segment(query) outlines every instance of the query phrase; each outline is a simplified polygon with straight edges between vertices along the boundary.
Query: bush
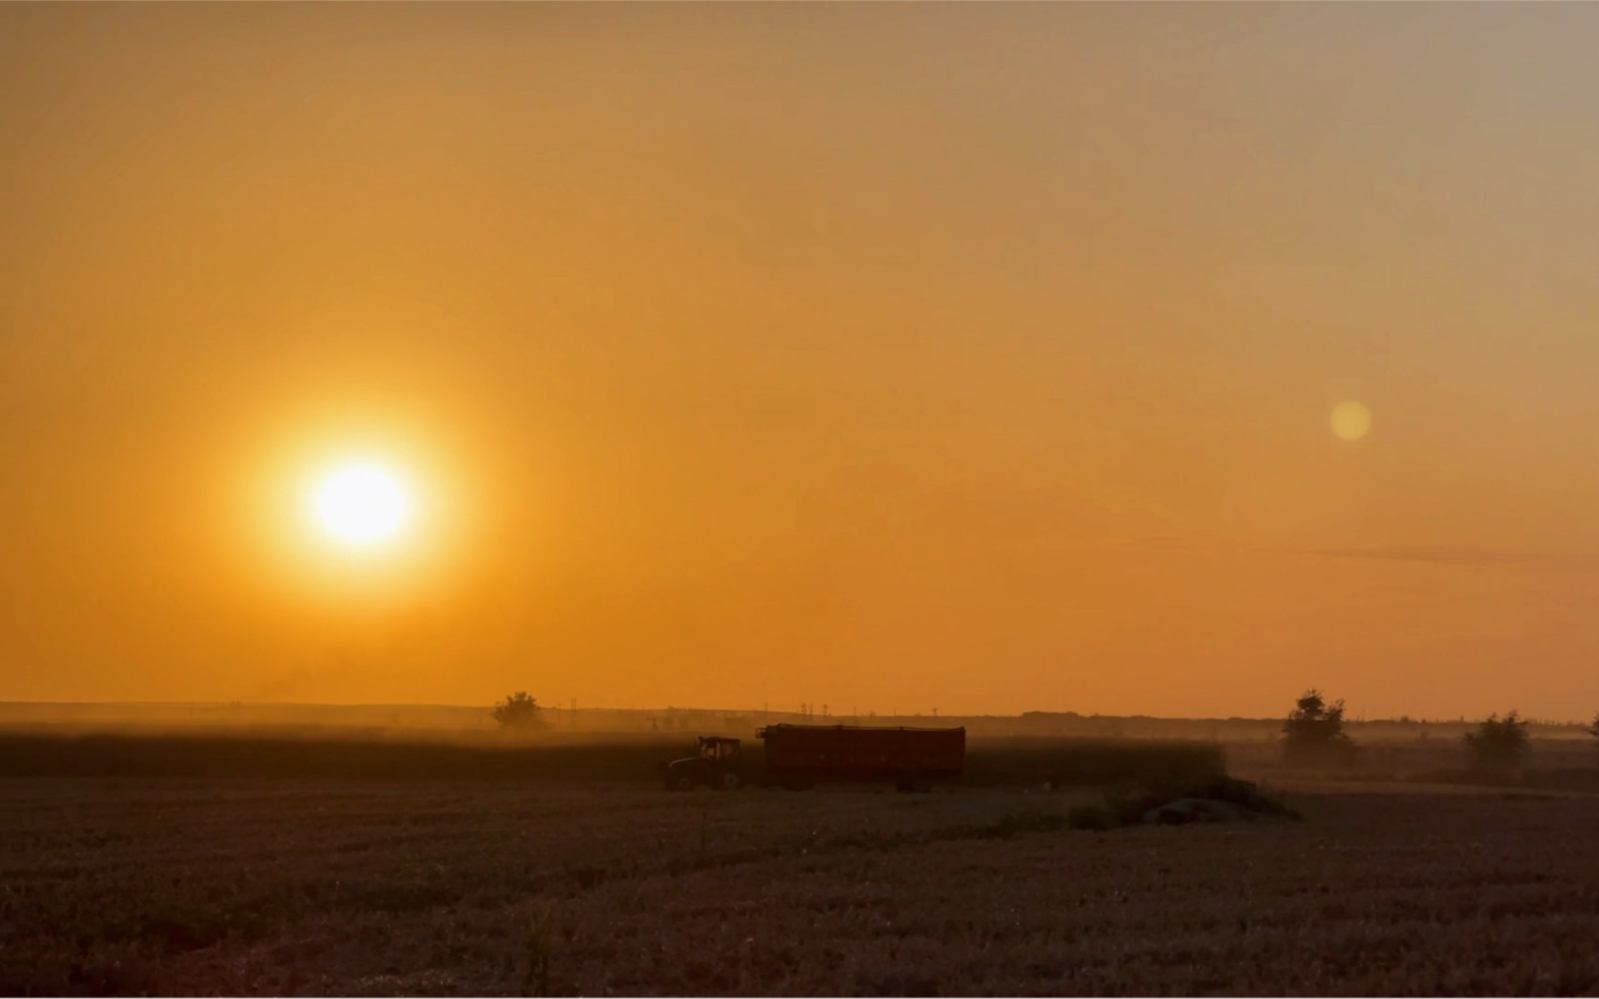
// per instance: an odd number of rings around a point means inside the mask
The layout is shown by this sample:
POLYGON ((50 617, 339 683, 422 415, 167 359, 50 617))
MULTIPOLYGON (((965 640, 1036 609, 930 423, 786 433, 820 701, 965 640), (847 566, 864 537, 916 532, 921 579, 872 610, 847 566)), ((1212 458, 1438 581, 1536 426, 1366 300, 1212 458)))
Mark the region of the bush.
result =
POLYGON ((1318 690, 1312 689, 1301 696, 1283 726, 1285 759, 1293 763, 1348 765, 1354 761, 1355 747, 1343 729, 1344 704, 1342 700, 1329 704, 1318 690))
POLYGON ((493 717, 504 729, 527 729, 543 727, 542 710, 536 700, 524 691, 520 691, 506 697, 503 701, 496 703, 493 712, 493 717))
POLYGON ((1516 711, 1512 710, 1501 719, 1495 713, 1479 724, 1476 731, 1466 733, 1463 738, 1474 767, 1486 769, 1502 769, 1513 768, 1522 762, 1530 746, 1527 723, 1519 718, 1516 711))

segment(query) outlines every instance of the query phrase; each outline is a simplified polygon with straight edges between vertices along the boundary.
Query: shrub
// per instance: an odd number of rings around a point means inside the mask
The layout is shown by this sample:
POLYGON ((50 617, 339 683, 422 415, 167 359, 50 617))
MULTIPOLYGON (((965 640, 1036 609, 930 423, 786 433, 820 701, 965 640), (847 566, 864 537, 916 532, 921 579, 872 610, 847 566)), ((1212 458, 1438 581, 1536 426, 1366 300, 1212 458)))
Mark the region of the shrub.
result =
POLYGON ((542 727, 543 723, 541 709, 536 700, 524 691, 519 691, 506 697, 503 701, 496 703, 493 712, 493 717, 504 729, 526 729, 542 727))
POLYGON ((1504 769, 1514 767, 1521 763, 1529 748, 1529 738, 1526 722, 1518 717, 1518 713, 1512 710, 1501 719, 1495 713, 1479 724, 1476 731, 1466 733, 1463 738, 1473 765, 1480 768, 1504 769))
POLYGON ((1283 726, 1285 758, 1290 762, 1347 765, 1353 762, 1355 749, 1343 727, 1344 704, 1342 700, 1329 704, 1318 690, 1311 689, 1301 696, 1283 726))

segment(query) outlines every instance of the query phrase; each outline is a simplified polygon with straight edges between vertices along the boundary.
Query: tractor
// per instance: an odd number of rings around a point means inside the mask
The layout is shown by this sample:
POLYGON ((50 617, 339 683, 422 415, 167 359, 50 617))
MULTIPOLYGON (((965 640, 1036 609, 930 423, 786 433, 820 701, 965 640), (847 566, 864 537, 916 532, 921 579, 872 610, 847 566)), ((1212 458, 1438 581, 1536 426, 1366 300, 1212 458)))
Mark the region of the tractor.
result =
POLYGON ((739 739, 714 736, 700 736, 698 740, 698 755, 679 759, 663 765, 666 789, 677 791, 689 791, 699 786, 725 790, 737 790, 744 782, 739 739))

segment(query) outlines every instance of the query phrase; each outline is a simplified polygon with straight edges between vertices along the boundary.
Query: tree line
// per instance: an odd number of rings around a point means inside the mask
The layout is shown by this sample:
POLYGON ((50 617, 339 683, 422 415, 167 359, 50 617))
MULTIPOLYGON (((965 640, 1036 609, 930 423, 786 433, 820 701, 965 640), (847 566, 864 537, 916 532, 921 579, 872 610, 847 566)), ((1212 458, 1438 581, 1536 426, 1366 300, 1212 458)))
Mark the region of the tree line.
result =
MULTIPOLYGON (((1329 702, 1316 688, 1302 694, 1283 726, 1285 759, 1293 764, 1348 765, 1354 762, 1356 747, 1344 728, 1344 701, 1329 702)), ((1462 740, 1472 764, 1480 769, 1509 769, 1522 765, 1531 749, 1528 724, 1515 709, 1501 717, 1496 713, 1479 722, 1474 729, 1464 734, 1462 740)), ((1585 731, 1599 739, 1599 714, 1585 731)))
MULTIPOLYGON (((1358 750, 1345 728, 1345 701, 1329 701, 1319 690, 1311 689, 1301 695, 1282 726, 1285 761, 1300 765, 1345 766, 1354 764, 1358 750)), ((1473 766, 1484 769, 1511 769, 1523 764, 1530 749, 1529 723, 1514 709, 1501 716, 1492 713, 1461 738, 1473 766)), ((546 727, 540 704, 525 691, 518 691, 495 703, 492 714, 498 725, 509 730, 533 730, 546 727)), ((1599 740, 1599 714, 1586 730, 1599 740)))

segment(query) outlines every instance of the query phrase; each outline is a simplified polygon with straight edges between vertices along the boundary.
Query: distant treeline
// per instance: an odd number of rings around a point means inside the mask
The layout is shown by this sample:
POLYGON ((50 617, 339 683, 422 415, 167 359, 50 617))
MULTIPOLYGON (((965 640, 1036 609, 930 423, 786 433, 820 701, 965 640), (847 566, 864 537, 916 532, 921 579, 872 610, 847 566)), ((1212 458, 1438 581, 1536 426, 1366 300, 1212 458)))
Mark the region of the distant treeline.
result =
MULTIPOLYGON (((876 714, 832 711, 807 714, 780 711, 673 708, 642 709, 578 708, 542 702, 542 731, 549 736, 681 739, 700 734, 720 734, 751 738, 760 726, 778 723, 964 726, 971 737, 1064 737, 1086 739, 1201 740, 1231 743, 1278 741, 1282 734, 1283 718, 1171 718, 1036 711, 1015 715, 957 716, 927 713, 876 714)), ((232 735, 248 729, 267 737, 292 734, 316 736, 482 741, 498 734, 491 706, 255 704, 125 704, 0 702, 0 730, 46 732, 64 726, 110 734, 133 732, 232 735)), ((1351 735, 1363 742, 1458 738, 1475 725, 1476 719, 1398 719, 1362 720, 1357 716, 1344 719, 1351 735)), ((1541 739, 1586 737, 1582 724, 1529 720, 1531 736, 1541 739)))
MULTIPOLYGON (((189 778, 467 779, 601 782, 658 780, 660 763, 696 752, 692 739, 491 746, 424 742, 342 740, 205 735, 92 735, 0 733, 0 777, 189 778)), ((1064 786, 1180 780, 1225 771, 1222 751, 1215 745, 1192 742, 1116 741, 1036 738, 972 739, 968 745, 965 781, 975 785, 1042 784, 1064 786)), ((745 746, 746 766, 758 773, 762 763, 760 742, 745 746)))

